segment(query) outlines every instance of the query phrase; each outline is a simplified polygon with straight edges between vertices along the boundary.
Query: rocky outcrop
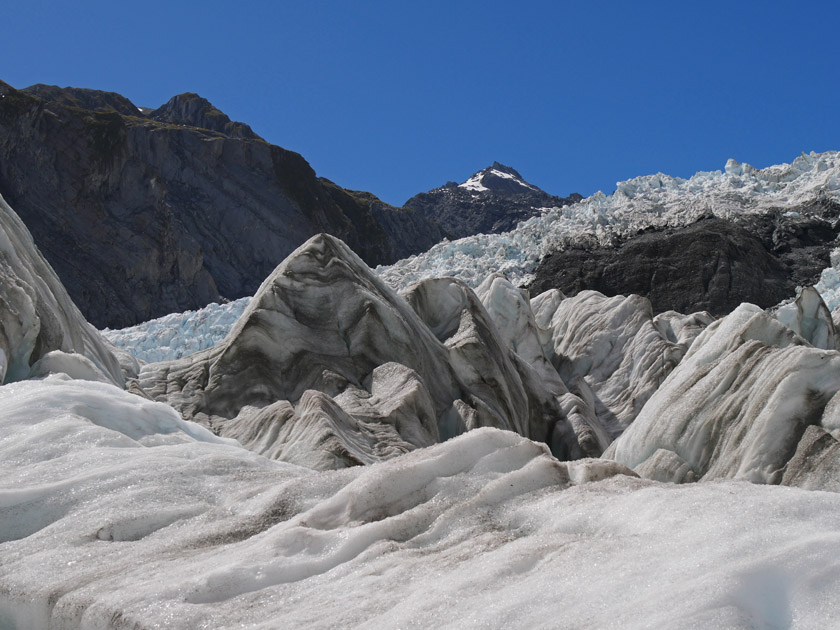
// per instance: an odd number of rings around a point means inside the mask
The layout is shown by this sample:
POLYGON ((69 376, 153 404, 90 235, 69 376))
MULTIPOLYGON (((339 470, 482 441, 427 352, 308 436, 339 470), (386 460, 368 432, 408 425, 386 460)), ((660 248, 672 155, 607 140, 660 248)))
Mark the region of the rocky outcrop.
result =
POLYGON ((840 229, 840 206, 830 201, 816 201, 795 211, 775 211, 743 216, 737 221, 707 217, 685 227, 647 230, 612 247, 573 245, 542 258, 529 289, 537 294, 555 287, 570 296, 588 288, 609 296, 632 293, 648 297, 656 313, 673 310, 684 312, 705 310, 717 316, 725 315, 744 301, 768 308, 795 294, 796 287, 815 283, 822 269, 830 266, 829 255, 840 229))
POLYGON ((43 100, 71 107, 105 113, 114 112, 124 115, 131 116, 141 115, 142 109, 137 107, 128 99, 118 93, 82 88, 67 87, 63 88, 42 84, 36 84, 20 91, 43 100))
POLYGON ((406 202, 405 206, 436 222, 455 239, 479 233, 497 233, 511 230, 520 222, 539 213, 541 208, 565 206, 580 200, 581 196, 574 193, 567 198, 553 196, 526 182, 517 171, 496 162, 491 166, 476 173, 461 185, 451 181, 441 187, 414 196, 406 202))
POLYGON ((17 211, 82 312, 97 326, 122 327, 168 313, 200 307, 210 302, 252 295, 264 278, 296 247, 316 233, 328 231, 348 243, 369 265, 386 263, 428 248, 443 236, 442 231, 418 214, 391 207, 371 197, 348 192, 318 176, 300 155, 262 141, 245 125, 235 123, 195 94, 180 95, 149 115, 118 95, 87 90, 38 86, 20 92, 0 82, 0 192, 17 211))

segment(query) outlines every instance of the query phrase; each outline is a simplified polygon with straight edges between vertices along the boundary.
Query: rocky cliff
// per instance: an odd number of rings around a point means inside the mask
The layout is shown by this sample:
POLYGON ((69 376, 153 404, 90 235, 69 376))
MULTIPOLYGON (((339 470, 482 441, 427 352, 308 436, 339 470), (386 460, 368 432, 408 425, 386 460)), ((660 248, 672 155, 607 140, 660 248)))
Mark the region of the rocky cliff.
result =
POLYGON ((209 302, 252 294, 272 269, 302 242, 316 233, 326 232, 340 237, 370 265, 383 264, 426 249, 444 236, 441 228, 413 211, 394 208, 369 195, 351 193, 318 176, 301 156, 264 141, 246 125, 234 122, 196 94, 180 94, 155 111, 140 109, 119 94, 39 85, 19 91, 0 81, 0 193, 15 208, 80 309, 95 326, 122 327, 170 312, 200 307, 209 302))

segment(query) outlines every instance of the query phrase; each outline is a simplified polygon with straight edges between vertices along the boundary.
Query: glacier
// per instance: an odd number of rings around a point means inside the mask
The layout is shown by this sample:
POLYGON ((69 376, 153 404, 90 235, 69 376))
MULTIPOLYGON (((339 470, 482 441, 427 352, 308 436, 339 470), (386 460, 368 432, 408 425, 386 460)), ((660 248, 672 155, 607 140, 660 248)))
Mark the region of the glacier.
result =
POLYGON ((125 353, 114 354, 111 347, 93 326, 88 323, 70 298, 58 277, 37 249, 31 235, 23 223, 0 196, 0 384, 29 378, 48 362, 59 363, 67 370, 81 372, 100 380, 123 385, 125 376, 121 363, 131 366, 135 361, 125 353))
MULTIPOLYGON (((489 263, 478 244, 463 261, 470 278, 413 276, 395 283, 396 269, 372 271, 340 240, 320 234, 301 246, 267 278, 254 297, 99 335, 79 313, 11 209, 0 202, 0 349, 6 379, 0 389, 0 628, 295 628, 360 627, 522 628, 831 627, 838 617, 840 518, 840 359, 836 320, 840 257, 836 253, 816 288, 806 288, 771 312, 746 304, 718 320, 705 313, 654 313, 646 298, 584 291, 570 298, 555 289, 533 297, 489 263)), ((639 225, 679 224, 697 213, 758 212, 767 207, 791 207, 819 195, 836 198, 838 153, 805 155, 788 165, 759 170, 730 160, 723 172, 703 173, 685 181, 660 175, 632 180, 601 202, 603 222, 583 220, 597 199, 586 200, 563 221, 555 209, 527 223, 497 239, 518 239, 540 251, 539 229, 556 242, 586 234, 606 241, 639 225)), ((511 249, 510 256, 524 265, 530 253, 511 249)))
POLYGON ((814 291, 800 295, 796 328, 813 332, 812 340, 831 340, 833 347, 829 351, 813 345, 809 340, 755 306, 744 304, 700 333, 683 360, 656 391, 627 430, 615 440, 604 454, 648 477, 664 481, 706 480, 728 478, 773 484, 781 483, 787 466, 809 426, 837 435, 840 382, 840 355, 836 347, 836 332, 826 309, 823 329, 807 325, 812 317, 806 304, 819 295, 814 291))
POLYGON ((181 358, 211 347, 221 341, 228 333, 250 302, 251 297, 245 297, 224 304, 212 303, 200 309, 174 313, 133 326, 121 329, 105 329, 101 331, 102 335, 116 346, 129 352, 138 359, 148 363, 181 358))

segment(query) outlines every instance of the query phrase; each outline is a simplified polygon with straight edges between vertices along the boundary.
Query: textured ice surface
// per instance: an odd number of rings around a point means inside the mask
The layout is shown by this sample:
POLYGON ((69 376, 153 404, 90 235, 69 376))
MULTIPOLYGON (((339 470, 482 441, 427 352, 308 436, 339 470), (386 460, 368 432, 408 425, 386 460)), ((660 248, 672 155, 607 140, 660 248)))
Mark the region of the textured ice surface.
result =
POLYGON ((840 309, 840 248, 831 251, 831 260, 832 266, 823 270, 819 282, 814 286, 820 293, 826 305, 833 315, 837 313, 840 309))
POLYGON ((533 299, 532 304, 547 335, 543 347, 563 381, 586 400, 590 400, 602 428, 612 439, 618 436, 636 417, 651 396, 682 359, 693 340, 711 321, 711 316, 704 312, 687 315, 669 311, 654 318, 649 300, 638 295, 606 297, 595 291, 582 291, 575 296, 554 302, 560 291, 553 290, 533 299))
POLYGON ((259 457, 180 420, 169 409, 103 384, 53 379, 0 387, 0 627, 11 628, 382 628, 680 628, 833 627, 840 614, 836 593, 840 587, 840 494, 730 482, 673 486, 623 476, 615 463, 591 460, 565 465, 547 456, 546 448, 507 432, 486 428, 378 465, 319 474, 259 457))
POLYGON ((516 285, 527 280, 540 258, 569 240, 588 235, 602 245, 610 244, 617 235, 628 234, 648 226, 685 225, 707 213, 726 218, 773 207, 791 207, 821 197, 840 199, 840 152, 802 154, 791 163, 759 169, 729 159, 723 171, 699 172, 687 180, 658 173, 617 183, 617 190, 610 196, 600 192, 573 205, 546 210, 543 215, 529 219, 509 233, 475 236, 436 245, 429 251, 377 270, 389 284, 398 288, 424 277, 455 276, 475 287, 493 271, 504 272, 516 285))
POLYGON ((777 309, 775 315, 776 319, 816 347, 827 350, 838 350, 838 339, 831 313, 816 287, 805 287, 799 293, 795 301, 785 304, 777 309))
MULTIPOLYGON (((267 455, 322 470, 386 459, 454 436, 474 428, 490 426, 547 442, 560 460, 599 455, 607 445, 594 441, 588 415, 569 416, 574 401, 560 399, 568 392, 534 340, 524 359, 509 345, 517 341, 501 335, 476 294, 462 282, 451 278, 423 280, 398 296, 341 241, 329 235, 316 235, 297 249, 268 277, 228 336, 216 347, 173 361, 144 365, 136 385, 152 398, 171 404, 187 418, 200 422, 218 434, 233 437, 267 455), (553 371, 557 387, 548 388, 529 363, 542 358, 542 370, 553 371)), ((508 288, 487 299, 491 306, 511 292, 525 311, 531 310, 521 292, 501 278, 508 288)), ((492 309, 501 317, 501 305, 492 309)), ((588 406, 579 398, 577 408, 588 406)))

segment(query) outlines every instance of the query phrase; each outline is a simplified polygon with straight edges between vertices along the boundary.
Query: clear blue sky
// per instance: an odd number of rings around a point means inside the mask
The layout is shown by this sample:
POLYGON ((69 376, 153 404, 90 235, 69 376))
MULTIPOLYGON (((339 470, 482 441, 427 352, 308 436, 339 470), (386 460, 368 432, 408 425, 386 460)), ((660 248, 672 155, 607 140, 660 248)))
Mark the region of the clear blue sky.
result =
POLYGON ((138 105, 157 107, 178 92, 197 91, 234 119, 246 122, 269 141, 302 154, 319 173, 345 187, 371 191, 394 205, 449 180, 461 180, 495 160, 514 166, 531 182, 554 194, 612 192, 616 181, 659 171, 681 176, 722 167, 729 156, 761 167, 794 159, 800 151, 840 149, 840 9, 837 2, 553 2, 365 1, 115 2, 0 0, 0 78, 18 88, 38 82, 121 92, 138 105))

